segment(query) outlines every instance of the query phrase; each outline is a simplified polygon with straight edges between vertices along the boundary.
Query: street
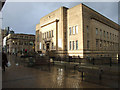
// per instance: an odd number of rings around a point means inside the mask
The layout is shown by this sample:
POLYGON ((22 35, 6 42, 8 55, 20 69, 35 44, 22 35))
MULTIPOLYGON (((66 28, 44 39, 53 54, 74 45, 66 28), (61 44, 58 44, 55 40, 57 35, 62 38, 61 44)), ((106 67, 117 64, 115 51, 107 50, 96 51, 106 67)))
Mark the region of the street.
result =
POLYGON ((8 60, 11 62, 11 66, 7 68, 5 72, 2 73, 2 79, 3 79, 2 83, 2 87, 5 88, 107 88, 106 86, 102 86, 97 84, 90 83, 82 81, 81 80, 81 76, 80 78, 81 73, 76 70, 70 69, 66 69, 62 66, 52 65, 45 65, 32 67, 28 67, 20 61, 20 59, 14 56, 8 56, 8 60))

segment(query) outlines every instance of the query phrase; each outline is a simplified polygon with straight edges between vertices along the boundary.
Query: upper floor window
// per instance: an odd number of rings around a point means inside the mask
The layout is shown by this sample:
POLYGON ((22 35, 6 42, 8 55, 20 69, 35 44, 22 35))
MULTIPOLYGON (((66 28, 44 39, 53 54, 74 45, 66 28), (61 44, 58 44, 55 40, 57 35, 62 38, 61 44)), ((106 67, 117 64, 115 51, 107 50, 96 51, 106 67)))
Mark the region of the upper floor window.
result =
POLYGON ((78 40, 76 40, 76 50, 78 50, 78 40))
POLYGON ((98 46, 98 39, 96 39, 96 49, 98 46))
POLYGON ((49 38, 49 32, 47 32, 47 38, 49 38))
POLYGON ((104 38, 105 36, 105 30, 104 32, 104 38))
POLYGON ((51 39, 51 31, 49 31, 49 36, 51 39))
POLYGON ((96 28, 96 35, 98 35, 98 28, 96 28))
POLYGON ((73 34, 75 34, 75 27, 73 25, 73 34))
POLYGON ((71 30, 71 26, 69 29, 70 34, 69 32, 70 36, 72 34, 71 30))
POLYGON ((52 42, 52 48, 53 50, 54 45, 52 42))
POLYGON ((89 29, 89 28, 87 25, 86 27, 87 33, 89 29))
POLYGON ((107 38, 109 38, 108 33, 107 31, 107 38))
POLYGON ((52 38, 54 36, 53 33, 53 29, 52 32, 52 38))
POLYGON ((40 47, 41 50, 41 41, 39 45, 40 47))
POLYGON ((43 50, 45 50, 45 44, 43 44, 43 50))
POLYGON ((75 42, 73 40, 73 51, 75 48, 75 42))
POLYGON ((78 26, 76 24, 75 28, 76 30, 76 34, 78 34, 78 26))
POLYGON ((72 50, 71 49, 72 44, 71 46, 71 40, 70 42, 70 48, 68 49, 72 50))
POLYGON ((111 32, 110 34, 110 40, 111 38, 111 32))
POLYGON ((45 33, 45 40, 46 38, 46 31, 45 33))
POLYGON ((102 36, 102 30, 100 28, 100 36, 102 36))
POLYGON ((102 46, 102 40, 100 40, 100 49, 102 46))
POLYGON ((89 40, 87 40, 87 49, 89 49, 89 40))

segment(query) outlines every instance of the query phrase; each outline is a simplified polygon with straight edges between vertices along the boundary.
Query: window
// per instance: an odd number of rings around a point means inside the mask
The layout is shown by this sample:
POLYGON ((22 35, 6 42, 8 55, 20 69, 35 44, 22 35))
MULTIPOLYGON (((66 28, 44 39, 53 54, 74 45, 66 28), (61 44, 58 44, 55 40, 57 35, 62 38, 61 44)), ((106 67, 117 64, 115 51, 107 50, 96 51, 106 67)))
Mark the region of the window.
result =
POLYGON ((102 30, 100 28, 100 36, 102 36, 102 30))
POLYGON ((71 26, 69 29, 70 34, 69 32, 70 36, 72 34, 71 30, 71 26))
POLYGON ((49 36, 51 39, 51 31, 49 31, 49 36))
POLYGON ((52 42, 52 48, 53 50, 54 45, 52 42))
POLYGON ((75 42, 73 40, 73 51, 75 48, 75 42))
POLYGON ((108 31, 107 34, 107 38, 109 38, 108 35, 108 31))
POLYGON ((40 47, 41 50, 41 41, 39 45, 40 47))
POLYGON ((102 40, 100 40, 100 49, 102 46, 102 40))
POLYGON ((96 48, 98 48, 98 39, 96 39, 96 48))
POLYGON ((114 39, 114 33, 113 35, 113 41, 114 39))
POLYGON ((86 28, 86 29, 88 33, 88 25, 86 28))
POLYGON ((45 40, 46 38, 46 32, 45 34, 45 40))
POLYGON ((98 35, 98 28, 96 28, 96 35, 98 35))
POLYGON ((49 38, 49 32, 47 32, 47 38, 49 38))
POLYGON ((104 32, 104 38, 105 36, 105 30, 104 32))
POLYGON ((45 50, 45 45, 43 43, 43 50, 45 50))
POLYGON ((78 40, 76 40, 76 50, 78 50, 78 40))
POLYGON ((78 26, 76 24, 75 28, 76 30, 76 34, 78 34, 78 26))
POLYGON ((87 40, 87 49, 89 49, 89 40, 87 40))
POLYGON ((75 27, 73 25, 73 34, 75 34, 75 27))
POLYGON ((71 49, 71 40, 70 42, 70 51, 71 49))
POLYGON ((110 34, 110 40, 111 38, 111 32, 110 34))
POLYGON ((52 38, 54 36, 53 33, 53 29, 52 32, 52 38))
POLYGON ((33 45, 33 42, 31 41, 30 40, 29 45, 33 45))

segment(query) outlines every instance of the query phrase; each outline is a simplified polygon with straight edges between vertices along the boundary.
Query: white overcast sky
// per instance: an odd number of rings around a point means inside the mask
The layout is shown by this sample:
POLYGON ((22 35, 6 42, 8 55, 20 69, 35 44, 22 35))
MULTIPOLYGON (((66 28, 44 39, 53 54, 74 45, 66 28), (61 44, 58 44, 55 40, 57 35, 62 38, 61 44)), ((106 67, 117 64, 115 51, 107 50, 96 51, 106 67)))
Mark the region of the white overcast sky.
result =
MULTIPOLYGON (((9 26, 11 28, 17 33, 18 33, 35 34, 35 30, 36 24, 38 24, 40 20, 40 18, 59 8, 62 6, 66 6, 66 7, 70 8, 77 5, 81 3, 82 2, 6 2, 2 10, 2 17, 3 19, 2 24, 2 28, 9 26)), ((84 2, 84 4, 98 12, 115 22, 118 23, 118 2, 84 2)))

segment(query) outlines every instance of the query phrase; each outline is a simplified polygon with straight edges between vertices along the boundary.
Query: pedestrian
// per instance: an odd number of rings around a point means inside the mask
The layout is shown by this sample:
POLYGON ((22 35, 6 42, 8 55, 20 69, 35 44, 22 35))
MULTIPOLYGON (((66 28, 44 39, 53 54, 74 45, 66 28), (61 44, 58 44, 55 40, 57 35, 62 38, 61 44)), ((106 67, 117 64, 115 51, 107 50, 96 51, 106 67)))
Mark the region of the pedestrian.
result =
POLYGON ((2 70, 5 71, 5 67, 8 67, 7 62, 8 64, 7 56, 3 51, 2 54, 2 70))

